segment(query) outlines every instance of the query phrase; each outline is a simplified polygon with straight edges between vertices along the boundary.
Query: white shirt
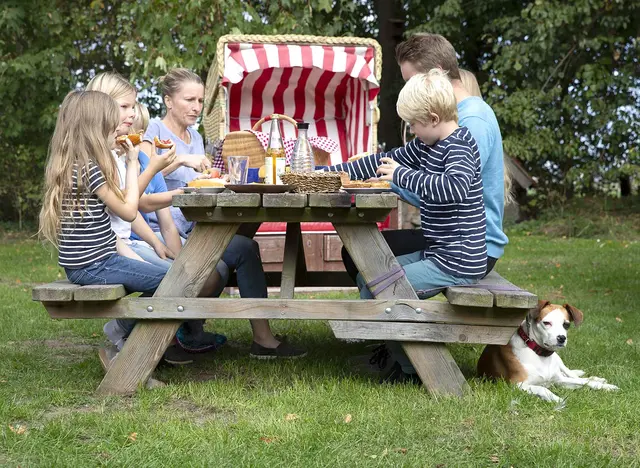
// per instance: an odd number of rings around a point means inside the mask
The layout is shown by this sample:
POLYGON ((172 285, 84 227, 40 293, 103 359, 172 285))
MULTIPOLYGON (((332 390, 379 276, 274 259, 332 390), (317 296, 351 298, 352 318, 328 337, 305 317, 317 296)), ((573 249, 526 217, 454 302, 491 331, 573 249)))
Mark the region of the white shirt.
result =
MULTIPOLYGON (((131 244, 130 236, 131 238, 131 223, 124 220, 112 213, 109 212, 112 228, 116 235, 128 244, 131 244)), ((115 159, 117 167, 120 184, 120 189, 125 190, 126 172, 125 156, 119 157, 115 151, 111 151, 115 159)))

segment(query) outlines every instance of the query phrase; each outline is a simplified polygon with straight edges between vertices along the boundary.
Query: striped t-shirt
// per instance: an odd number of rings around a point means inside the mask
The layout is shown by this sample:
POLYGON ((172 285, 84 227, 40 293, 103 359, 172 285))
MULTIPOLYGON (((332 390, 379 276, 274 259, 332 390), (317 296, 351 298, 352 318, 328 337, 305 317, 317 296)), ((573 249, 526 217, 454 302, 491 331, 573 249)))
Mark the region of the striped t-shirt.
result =
POLYGON ((116 252, 116 236, 111 226, 110 218, 106 211, 106 204, 95 194, 96 190, 106 183, 105 179, 99 167, 93 163, 89 162, 88 171, 83 167, 84 190, 76 201, 75 210, 73 203, 77 197, 78 186, 77 188, 78 168, 74 167, 72 178, 72 190, 71 195, 64 198, 62 205, 61 231, 58 239, 59 265, 69 269, 80 269, 105 259, 116 252))
POLYGON ((485 210, 483 201, 480 157, 476 143, 466 127, 460 127, 445 139, 429 146, 418 138, 401 147, 388 152, 371 155, 350 163, 346 163, 329 167, 333 171, 346 171, 353 179, 367 179, 375 176, 382 157, 390 157, 402 165, 394 172, 393 183, 418 194, 421 200, 421 227, 428 246, 422 255, 435 263, 443 272, 459 277, 480 278, 485 275, 487 263, 485 210))

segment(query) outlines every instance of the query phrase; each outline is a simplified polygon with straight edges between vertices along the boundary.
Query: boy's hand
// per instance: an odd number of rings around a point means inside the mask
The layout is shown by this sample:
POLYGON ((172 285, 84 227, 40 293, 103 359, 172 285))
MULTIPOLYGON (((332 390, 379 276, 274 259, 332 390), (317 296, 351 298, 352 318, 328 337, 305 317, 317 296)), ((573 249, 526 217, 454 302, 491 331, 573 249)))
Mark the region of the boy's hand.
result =
POLYGON ((153 167, 157 172, 163 169, 173 163, 176 159, 176 147, 175 145, 170 149, 161 154, 157 154, 155 143, 153 143, 153 147, 152 154, 149 156, 150 160, 149 165, 153 167))
POLYGON ((175 259, 175 255, 164 243, 160 242, 157 242, 153 247, 156 253, 161 259, 166 260, 167 258, 174 259, 175 259))
POLYGON ((393 181, 393 174, 398 167, 401 165, 392 159, 387 157, 384 157, 380 159, 382 163, 378 168, 376 172, 380 175, 380 180, 393 181))

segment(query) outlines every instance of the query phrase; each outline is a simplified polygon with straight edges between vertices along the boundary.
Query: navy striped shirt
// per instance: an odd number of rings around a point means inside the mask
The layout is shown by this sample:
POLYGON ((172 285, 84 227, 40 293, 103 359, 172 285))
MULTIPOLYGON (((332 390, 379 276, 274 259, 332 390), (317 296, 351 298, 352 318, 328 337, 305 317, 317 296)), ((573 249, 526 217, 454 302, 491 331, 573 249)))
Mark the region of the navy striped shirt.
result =
POLYGON ((64 198, 62 205, 61 231, 58 239, 59 265, 69 269, 79 269, 104 260, 111 255, 116 253, 116 236, 111 226, 110 218, 106 211, 106 205, 95 193, 96 189, 107 183, 99 167, 90 161, 88 173, 83 167, 84 190, 76 201, 78 189, 77 184, 78 168, 74 167, 72 178, 73 183, 71 195, 64 198))
POLYGON ((477 144, 466 127, 460 127, 445 139, 429 146, 417 137, 406 145, 388 152, 366 156, 352 163, 346 163, 329 167, 330 171, 347 171, 352 179, 366 179, 374 177, 382 157, 390 157, 401 165, 394 173, 393 182, 400 187, 418 194, 421 200, 421 227, 428 247, 422 255, 432 261, 444 272, 458 277, 483 278, 487 268, 486 231, 486 222, 482 191, 481 166, 477 144))

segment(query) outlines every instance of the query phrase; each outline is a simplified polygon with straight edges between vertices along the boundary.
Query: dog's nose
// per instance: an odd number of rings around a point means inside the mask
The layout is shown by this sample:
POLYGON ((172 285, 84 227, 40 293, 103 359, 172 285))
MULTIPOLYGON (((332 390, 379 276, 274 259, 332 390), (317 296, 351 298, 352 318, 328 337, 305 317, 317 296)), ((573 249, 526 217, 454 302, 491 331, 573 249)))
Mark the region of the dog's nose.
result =
POLYGON ((557 342, 560 344, 564 344, 566 342, 567 338, 565 335, 558 335, 557 338, 557 342))

